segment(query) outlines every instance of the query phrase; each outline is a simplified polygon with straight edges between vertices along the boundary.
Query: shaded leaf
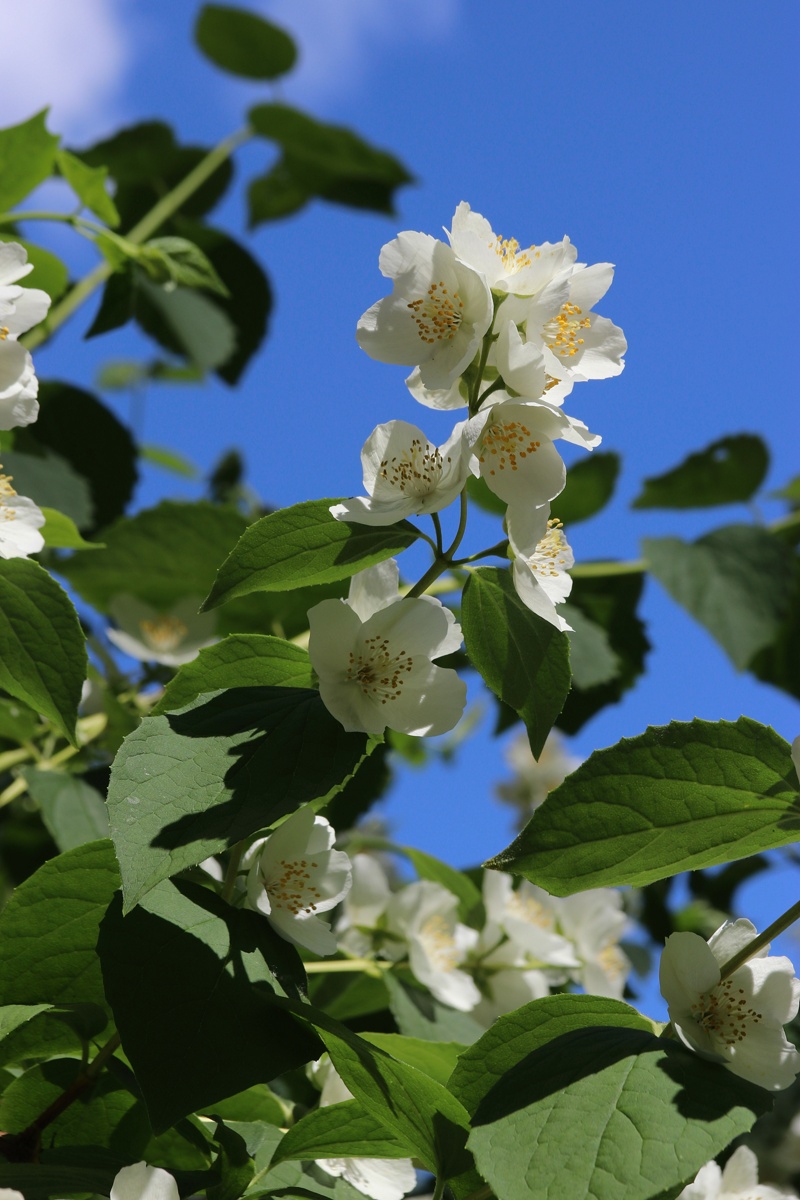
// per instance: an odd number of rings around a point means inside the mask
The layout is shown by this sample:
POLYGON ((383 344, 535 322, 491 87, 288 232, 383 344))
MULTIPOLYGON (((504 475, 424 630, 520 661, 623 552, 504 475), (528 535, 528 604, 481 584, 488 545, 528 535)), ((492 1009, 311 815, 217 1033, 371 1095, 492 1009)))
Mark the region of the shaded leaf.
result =
POLYGON ((570 465, 565 488, 552 503, 552 511, 566 526, 590 518, 605 507, 612 497, 621 465, 619 455, 611 452, 593 454, 589 457, 570 465))
POLYGON ((108 816, 103 798, 98 791, 79 777, 60 772, 26 768, 23 772, 30 794, 39 806, 44 823, 60 850, 65 851, 86 843, 109 837, 108 816))
POLYGON ((151 711, 152 717, 183 707, 202 693, 237 687, 293 686, 308 689, 313 687, 312 671, 307 651, 282 639, 256 634, 235 634, 214 645, 201 650, 197 658, 183 666, 167 687, 164 694, 151 711))
POLYGON ((311 197, 308 191, 294 176, 288 163, 282 158, 264 175, 254 178, 248 186, 248 227, 252 229, 265 222, 279 219, 294 214, 304 207, 311 197))
POLYGON ((691 454, 679 465, 663 475, 646 479, 643 490, 632 504, 632 508, 668 508, 675 509, 698 508, 749 500, 762 483, 769 465, 768 451, 761 438, 750 433, 723 437, 701 451, 691 454))
POLYGON ((297 58, 297 50, 293 39, 280 27, 252 12, 228 5, 205 4, 201 10, 195 28, 195 39, 200 49, 214 64, 235 75, 258 80, 272 80, 291 70, 297 58))

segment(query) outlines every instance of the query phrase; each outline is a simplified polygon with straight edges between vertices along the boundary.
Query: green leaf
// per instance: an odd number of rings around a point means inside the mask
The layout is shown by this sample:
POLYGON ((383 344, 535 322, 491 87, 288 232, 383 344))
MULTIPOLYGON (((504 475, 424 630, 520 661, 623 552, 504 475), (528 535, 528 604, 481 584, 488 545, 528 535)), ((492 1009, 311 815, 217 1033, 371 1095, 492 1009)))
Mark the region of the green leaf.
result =
POLYGON ((140 247, 137 262, 155 283, 167 285, 171 284, 188 288, 205 288, 222 296, 228 296, 228 291, 208 258, 198 246, 187 238, 170 236, 151 239, 140 247))
POLYGON ((644 734, 595 753, 554 790, 513 844, 485 865, 523 875, 555 895, 568 895, 591 887, 630 884, 636 887, 688 870, 710 867, 795 842, 800 824, 800 809, 788 745, 771 729, 742 716, 736 723, 695 721, 649 728, 644 734))
POLYGON ((462 624, 468 657, 492 691, 522 717, 526 726, 533 754, 538 758, 549 732, 562 708, 570 687, 569 651, 566 635, 530 611, 517 596, 507 569, 482 568, 471 573, 464 588, 462 606, 462 624))
POLYGON ((797 475, 792 478, 782 487, 770 493, 770 498, 786 500, 791 508, 794 509, 800 506, 800 475, 797 475))
POLYGON ((139 446, 139 455, 143 460, 172 474, 189 479, 197 479, 200 475, 200 470, 193 462, 180 453, 166 448, 149 444, 139 446))
MULTIPOLYGON (((40 386, 40 413, 35 426, 26 431, 37 443, 61 455, 90 488, 95 527, 106 525, 121 515, 131 498, 137 479, 137 450, 129 431, 115 415, 94 394, 59 381, 47 381, 40 386)), ((68 513, 82 530, 85 526, 57 497, 49 506, 68 513)))
POLYGON ((136 278, 134 313, 141 328, 167 349, 184 357, 203 370, 217 369, 230 358, 236 349, 236 329, 232 322, 212 300, 190 288, 160 286, 152 283, 140 273, 136 278))
POLYGON ((58 150, 56 158, 59 170, 85 207, 92 211, 102 222, 115 229, 120 223, 120 218, 113 201, 106 189, 107 169, 101 166, 91 167, 75 155, 65 150, 58 150))
POLYGON ((79 529, 92 526, 94 509, 88 481, 75 471, 68 461, 53 451, 31 444, 35 440, 24 430, 15 430, 15 441, 17 445, 30 444, 38 453, 25 453, 17 451, 3 451, 4 472, 13 479, 16 493, 34 498, 40 508, 57 508, 71 519, 79 529))
POLYGON ((95 950, 99 924, 120 881, 111 843, 104 840, 77 847, 50 860, 17 888, 0 916, 0 1004, 81 1003, 97 1004, 107 1011, 99 963, 95 950))
POLYGON ((40 506, 45 518, 45 523, 41 530, 46 546, 52 548, 94 550, 104 549, 103 544, 98 542, 89 542, 83 539, 73 520, 68 516, 54 509, 44 506, 40 506))
POLYGON ((475 502, 479 507, 488 512, 504 517, 508 506, 502 499, 489 489, 488 485, 481 475, 477 477, 470 475, 467 481, 467 489, 470 500, 475 502))
POLYGON ((214 585, 202 608, 207 609, 255 591, 281 591, 345 579, 400 552, 413 544, 418 535, 406 521, 389 527, 373 527, 335 520, 328 511, 338 500, 323 499, 301 503, 265 516, 250 526, 220 568, 214 585))
POLYGON ((254 178, 248 186, 248 226, 251 230, 264 222, 276 220, 294 214, 306 205, 310 198, 308 190, 295 179, 290 166, 282 158, 264 175, 254 178))
POLYGON ((48 1010, 52 1006, 46 1004, 13 1004, 0 1007, 0 1041, 4 1040, 8 1035, 40 1013, 48 1010))
POLYGON ((283 161, 296 182, 310 193, 331 201, 392 214, 394 190, 413 179, 402 164, 391 154, 374 148, 349 129, 320 122, 304 113, 283 104, 263 104, 250 110, 249 120, 258 134, 278 143, 283 151, 283 161))
POLYGON ((784 689, 789 694, 800 699, 800 564, 795 560, 796 582, 788 610, 773 641, 757 653, 748 665, 748 669, 759 679, 784 689))
POLYGON ((39 717, 33 710, 12 699, 0 697, 0 738, 20 743, 33 739, 39 723, 39 717))
POLYGON ((791 549, 782 540, 765 529, 741 524, 718 529, 690 544, 673 537, 642 540, 643 551, 652 573, 675 600, 691 613, 723 647, 737 668, 744 670, 756 653, 774 640, 789 606, 795 579, 795 560, 791 549))
POLYGON ((59 138, 46 132, 45 121, 48 112, 46 108, 21 124, 0 129, 0 211, 11 210, 52 173, 59 138))
POLYGON ((757 1116, 771 1106, 771 1095, 715 1064, 706 1062, 679 1045, 631 1028, 590 1027, 565 1033, 523 1057, 497 1081, 478 1106, 469 1143, 479 1169, 499 1200, 581 1200, 588 1195, 603 1200, 652 1200, 654 1192, 685 1183, 704 1164, 751 1127, 757 1116))
POLYGON ((234 908, 210 890, 186 883, 165 882, 153 889, 138 908, 123 918, 120 898, 115 899, 102 923, 98 945, 105 986, 126 1053, 135 1072, 156 1132, 162 1131, 190 1112, 212 1108, 215 1102, 319 1056, 319 1041, 271 1003, 277 989, 293 992, 304 971, 295 949, 276 935, 261 914, 234 908))
POLYGON ((420 879, 432 881, 441 885, 459 898, 459 921, 471 925, 482 912, 482 897, 476 886, 468 876, 434 857, 411 847, 404 847, 403 852, 411 861, 420 879))
POLYGON ((195 39, 199 48, 215 65, 235 75, 258 80, 272 80, 288 72, 294 66, 297 56, 296 46, 292 38, 281 28, 254 13, 233 6, 205 4, 201 10, 195 28, 195 39))
POLYGON ((399 1030, 405 1036, 437 1043, 455 1042, 466 1045, 473 1043, 483 1034, 484 1028, 470 1016, 442 1004, 433 998, 429 992, 417 986, 413 980, 401 978, 398 971, 384 972, 383 980, 389 994, 389 1007, 399 1030))
POLYGON ((34 269, 30 277, 26 279, 26 284, 41 289, 47 293, 53 302, 59 299, 66 290, 69 280, 68 268, 55 254, 23 238, 11 235, 6 231, 0 231, 0 242, 15 242, 25 248, 28 258, 28 262, 32 264, 34 269))
POLYGON ((572 631, 568 633, 573 686, 586 689, 607 683, 619 674, 619 661, 611 646, 607 631, 586 616, 581 609, 576 606, 567 603, 559 607, 561 616, 572 626, 572 631))
POLYGON ((411 1066, 446 1087, 457 1064, 459 1057, 465 1050, 465 1045, 457 1042, 434 1042, 428 1039, 419 1039, 395 1033, 366 1033, 361 1035, 371 1044, 379 1047, 394 1058, 411 1066))
POLYGON ((589 648, 575 645, 570 638, 570 655, 573 668, 573 686, 556 725, 566 733, 575 733, 597 712, 619 700, 643 672, 645 656, 649 647, 637 609, 643 588, 644 573, 589 577, 581 576, 575 579, 569 605, 570 617, 574 616, 577 608, 592 622, 592 626, 605 632, 609 649, 616 659, 616 673, 606 681, 588 684, 590 678, 598 679, 600 673, 592 662, 581 664, 581 653, 589 648), (584 670, 592 665, 593 675, 584 670))
POLYGON ((660 508, 681 509, 707 507, 749 500, 762 483, 769 465, 768 451, 761 438, 750 433, 722 437, 701 451, 691 454, 679 465, 663 475, 646 479, 643 491, 632 504, 633 509, 660 508))
POLYGON ((284 1135, 272 1159, 273 1166, 288 1160, 357 1157, 380 1158, 403 1158, 409 1155, 404 1141, 392 1136, 368 1108, 355 1099, 314 1110, 307 1114, 284 1135))
POLYGON ((49 719, 74 744, 78 705, 87 668, 84 636, 75 610, 66 593, 45 570, 32 560, 18 558, 0 561, 0 684, 6 691, 49 719))
POLYGON ((621 464, 618 454, 611 452, 594 454, 569 466, 566 487, 552 503, 552 513, 567 526, 588 519, 604 508, 613 495, 621 464))
POLYGON ((23 773, 29 792, 39 806, 44 823, 60 850, 65 851, 84 844, 109 837, 108 816, 103 798, 98 791, 80 778, 57 771, 48 771, 27 767, 23 773))
POLYGON ((258 634, 230 635, 221 642, 200 651, 197 658, 183 666, 168 685, 162 697, 151 711, 152 717, 183 707, 202 693, 237 687, 298 687, 309 689, 313 687, 312 671, 307 651, 282 639, 258 634))
POLYGON ((191 504, 164 501, 155 507, 119 520, 101 534, 106 547, 104 554, 75 556, 61 565, 60 570, 83 599, 102 612, 106 612, 115 595, 127 593, 158 608, 167 609, 186 595, 205 595, 213 581, 216 565, 240 536, 247 523, 237 511, 203 502, 191 504))
POLYGON ((11 1163, 0 1160, 0 1187, 12 1188, 21 1191, 27 1200, 49 1200, 54 1195, 61 1193, 89 1193, 102 1196, 109 1195, 117 1170, 114 1166, 71 1166, 60 1164, 54 1166, 28 1163, 11 1163))
POLYGON ((324 706, 317 692, 298 687, 249 687, 201 696, 178 713, 146 718, 124 742, 113 765, 108 797, 109 820, 121 868, 127 911, 158 882, 263 829, 310 800, 322 804, 354 772, 373 745, 362 733, 346 733, 324 706))

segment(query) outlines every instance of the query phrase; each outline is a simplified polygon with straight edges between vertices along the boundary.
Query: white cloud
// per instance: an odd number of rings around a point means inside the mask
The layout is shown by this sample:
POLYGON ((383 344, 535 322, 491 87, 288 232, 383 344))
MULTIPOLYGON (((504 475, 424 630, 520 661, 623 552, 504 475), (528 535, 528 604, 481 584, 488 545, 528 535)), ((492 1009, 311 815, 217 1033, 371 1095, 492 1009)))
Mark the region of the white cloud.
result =
POLYGON ((261 0, 259 7, 264 16, 287 29, 300 44, 299 65, 287 80, 286 90, 306 101, 320 102, 356 90, 368 75, 372 54, 388 43, 395 47, 403 44, 442 40, 450 32, 457 15, 457 0, 400 0, 392 4, 385 0, 261 0))
POLYGON ((47 124, 51 131, 64 135, 67 142, 77 144, 111 133, 122 116, 121 97, 131 53, 130 21, 126 19, 126 0, 26 0, 5 17, 3 37, 3 126, 19 123, 49 104, 52 110, 47 124))

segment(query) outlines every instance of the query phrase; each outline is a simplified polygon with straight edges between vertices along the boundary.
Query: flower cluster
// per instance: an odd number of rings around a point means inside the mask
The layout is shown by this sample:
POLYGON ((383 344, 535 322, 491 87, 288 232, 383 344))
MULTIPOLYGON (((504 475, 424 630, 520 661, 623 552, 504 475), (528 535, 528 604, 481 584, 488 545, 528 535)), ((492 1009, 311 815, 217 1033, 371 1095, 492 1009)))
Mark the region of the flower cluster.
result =
MULTIPOLYGON (((577 383, 614 376, 623 369, 624 335, 611 321, 593 311, 613 280, 611 264, 583 265, 569 239, 526 248, 496 235, 485 218, 461 202, 454 215, 446 242, 420 232, 404 231, 381 249, 379 269, 392 283, 392 293, 372 305, 358 321, 357 341, 374 360, 412 367, 406 382, 413 399, 432 409, 468 409, 445 442, 437 447, 418 426, 398 419, 377 426, 363 446, 361 458, 365 494, 330 507, 336 520, 379 526, 428 515, 434 522, 436 560, 425 582, 452 566, 465 528, 468 477, 480 478, 506 507, 507 554, 513 559, 512 579, 520 599, 534 613, 563 632, 571 628, 555 609, 570 594, 573 557, 565 533, 549 505, 565 487, 566 467, 556 444, 565 440, 590 451, 601 439, 560 407, 577 383), (439 513, 461 497, 462 515, 454 542, 444 551, 439 513)), ((454 679, 450 683, 431 660, 458 647, 458 628, 440 607, 437 618, 422 608, 416 589, 406 598, 396 591, 367 613, 358 611, 352 594, 346 603, 327 601, 310 611, 310 651, 324 703, 347 730, 379 733, 388 728, 424 736, 453 728, 462 711, 454 679)), ((464 559, 469 563, 498 551, 494 548, 464 559)))
MULTIPOLYGON (((38 415, 38 383, 29 352, 19 344, 18 338, 46 316, 50 303, 50 297, 42 290, 20 286, 18 281, 28 275, 33 268, 27 261, 27 251, 17 243, 0 243, 0 431, 35 423, 38 415)), ((31 499, 18 495, 11 485, 11 477, 0 474, 0 557, 6 559, 26 557, 43 549, 44 540, 39 530, 44 524, 44 515, 31 499)))
POLYGON ((414 976, 443 1004, 469 1013, 486 1026, 499 1015, 550 993, 550 988, 572 981, 597 995, 621 998, 630 964, 617 943, 626 923, 619 893, 611 889, 596 889, 562 900, 523 880, 516 889, 509 875, 485 870, 482 896, 487 919, 480 931, 459 920, 459 899, 440 883, 422 879, 393 892, 377 858, 361 853, 353 859, 353 887, 346 898, 337 930, 342 951, 362 958, 372 954, 391 962, 407 961, 414 976))
POLYGON ((758 1163, 755 1155, 747 1146, 741 1145, 729 1158, 722 1170, 715 1161, 709 1162, 701 1168, 694 1180, 681 1191, 676 1200, 792 1200, 796 1193, 758 1183, 758 1163))

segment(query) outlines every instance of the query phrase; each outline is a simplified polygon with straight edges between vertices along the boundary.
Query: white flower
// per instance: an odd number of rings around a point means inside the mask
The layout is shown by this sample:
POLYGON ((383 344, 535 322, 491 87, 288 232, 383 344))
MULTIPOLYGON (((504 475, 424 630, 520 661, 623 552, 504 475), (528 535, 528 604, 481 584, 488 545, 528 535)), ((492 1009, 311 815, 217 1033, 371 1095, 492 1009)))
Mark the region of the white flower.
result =
POLYGON ((702 1167, 693 1181, 682 1190, 676 1200, 786 1200, 794 1194, 758 1182, 758 1161, 752 1150, 742 1144, 729 1158, 723 1171, 713 1160, 702 1167))
POLYGON ((613 279, 613 265, 605 263, 591 265, 579 264, 573 269, 568 281, 568 295, 555 309, 548 298, 534 298, 525 315, 525 340, 542 344, 547 374, 554 378, 582 381, 607 378, 620 374, 624 367, 623 355, 628 347, 622 330, 605 318, 589 310, 603 297, 613 279))
POLYGON ((627 920, 622 907, 622 898, 619 892, 608 887, 587 890, 556 901, 559 927, 562 934, 570 940, 580 963, 580 969, 570 971, 571 978, 582 985, 587 993, 621 1000, 631 963, 617 944, 627 920))
POLYGON ((667 938, 660 966, 660 989, 667 1002, 670 1019, 681 1042, 702 1056, 725 1064, 734 1073, 771 1091, 789 1087, 800 1069, 800 1055, 785 1037, 783 1025, 795 1017, 800 999, 800 982, 795 978, 793 965, 787 957, 768 956, 767 945, 722 981, 720 968, 757 936, 752 922, 741 919, 723 924, 707 943, 695 933, 679 932, 667 938))
POLYGON ((567 753, 561 735, 555 730, 551 730, 538 761, 533 758, 527 734, 521 732, 509 745, 505 757, 514 774, 514 778, 497 786, 496 790, 499 797, 522 808, 526 818, 546 800, 548 794, 562 783, 568 774, 579 766, 581 761, 567 753))
POLYGON ((487 220, 479 213, 472 211, 468 203, 462 201, 456 209, 448 236, 452 247, 459 259, 485 276, 490 288, 502 293, 529 296, 539 293, 555 278, 572 268, 578 253, 566 237, 556 244, 544 243, 523 249, 517 239, 505 239, 495 234, 487 220))
MULTIPOLYGON (((427 987, 437 1000, 461 1011, 470 1011, 481 1000, 481 994, 471 976, 459 968, 478 941, 478 932, 457 921, 458 898, 444 887, 431 881, 423 880, 408 885, 392 896, 387 909, 387 929, 407 942, 410 967, 416 978, 427 987)), ((398 946, 395 958, 403 953, 398 946)), ((387 943, 387 952, 391 952, 392 944, 387 943)))
MULTIPOLYGON (((334 1177, 342 1177, 356 1189, 373 1200, 399 1200, 416 1186, 416 1173, 410 1159, 389 1159, 345 1158, 315 1160, 323 1170, 334 1177)), ((333 1066, 328 1056, 324 1055, 318 1062, 312 1065, 310 1073, 317 1086, 321 1086, 320 1107, 343 1102, 354 1098, 333 1066)))
POLYGON ((0 558, 9 559, 27 556, 38 552, 44 547, 44 539, 39 530, 45 523, 44 514, 33 501, 26 497, 18 496, 11 484, 11 477, 0 474, 0 558))
POLYGON ((213 644, 216 619, 214 613, 198 613, 202 600, 201 596, 187 596, 167 611, 161 611, 130 595, 122 594, 115 597, 109 605, 109 613, 120 628, 105 631, 110 641, 126 654, 141 661, 156 662, 170 666, 178 666, 194 659, 202 648, 213 644))
POLYGON ((27 261, 27 252, 17 243, 0 243, 0 429, 9 429, 30 424, 38 416, 38 382, 35 376, 31 356, 18 342, 18 337, 43 319, 50 305, 50 297, 42 290, 17 286, 17 281, 27 275, 33 268, 27 261))
POLYGON ((0 1200, 25 1200, 24 1196, 18 1191, 14 1189, 4 1188, 0 1188, 0 1200))
POLYGON ((179 1200, 178 1188, 173 1176, 161 1168, 149 1166, 143 1161, 126 1167, 119 1171, 114 1180, 110 1195, 110 1200, 179 1200))
POLYGON ((518 595, 528 608, 561 631, 572 629, 565 619, 557 614, 555 606, 565 601, 571 592, 572 579, 568 572, 574 564, 574 557, 559 520, 549 517, 550 505, 546 504, 539 507, 516 507, 509 510, 508 525, 509 541, 515 556, 512 566, 512 579, 518 595))
POLYGON ((461 646, 462 632, 451 611, 431 596, 411 599, 398 597, 398 566, 391 560, 353 576, 348 601, 334 599, 322 601, 308 612, 310 632, 308 650, 325 706, 347 731, 381 733, 387 728, 417 736, 437 735, 453 728, 461 717, 466 700, 466 686, 454 670, 436 667, 431 660, 453 652, 461 646))
POLYGON ((465 436, 474 447, 470 467, 473 474, 481 476, 492 491, 510 506, 522 506, 524 510, 542 505, 553 499, 564 489, 567 469, 553 443, 557 439, 567 440, 590 449, 600 442, 599 436, 590 433, 584 424, 545 401, 515 401, 503 393, 498 393, 490 399, 498 401, 480 412, 466 423, 465 436))
POLYGON ((373 305, 359 320, 357 334, 358 343, 370 356, 382 362, 419 366, 423 385, 433 388, 448 388, 472 361, 492 321, 493 305, 491 293, 483 276, 460 261, 449 246, 423 233, 406 231, 382 248, 379 264, 381 272, 395 281, 392 294, 373 305))
POLYGON ((352 860, 352 886, 343 903, 343 911, 337 926, 337 933, 340 947, 356 957, 367 957, 373 952, 374 944, 373 931, 377 930, 381 918, 384 914, 392 894, 387 876, 376 856, 359 852, 352 860))
POLYGON ((498 941, 500 932, 506 935, 516 950, 524 955, 530 968, 555 968, 561 971, 580 968, 573 944, 557 928, 558 914, 555 901, 546 891, 523 879, 515 889, 511 875, 486 869, 483 880, 483 896, 487 922, 481 936, 481 945, 489 945, 498 941))
POLYGON ((337 519, 373 525, 388 525, 411 516, 437 512, 452 503, 464 487, 469 470, 469 449, 464 437, 465 422, 457 425, 449 439, 439 448, 430 443, 419 428, 404 421, 395 420, 375 428, 362 449, 363 484, 368 494, 331 507, 331 513, 337 519))
POLYGON ((335 832, 327 820, 315 814, 307 804, 293 814, 271 834, 254 842, 242 857, 242 868, 247 870, 246 889, 247 905, 266 916, 277 933, 286 940, 306 948, 321 956, 336 953, 337 940, 328 923, 320 919, 318 914, 331 910, 345 897, 351 885, 351 866, 347 854, 333 849, 335 832))

